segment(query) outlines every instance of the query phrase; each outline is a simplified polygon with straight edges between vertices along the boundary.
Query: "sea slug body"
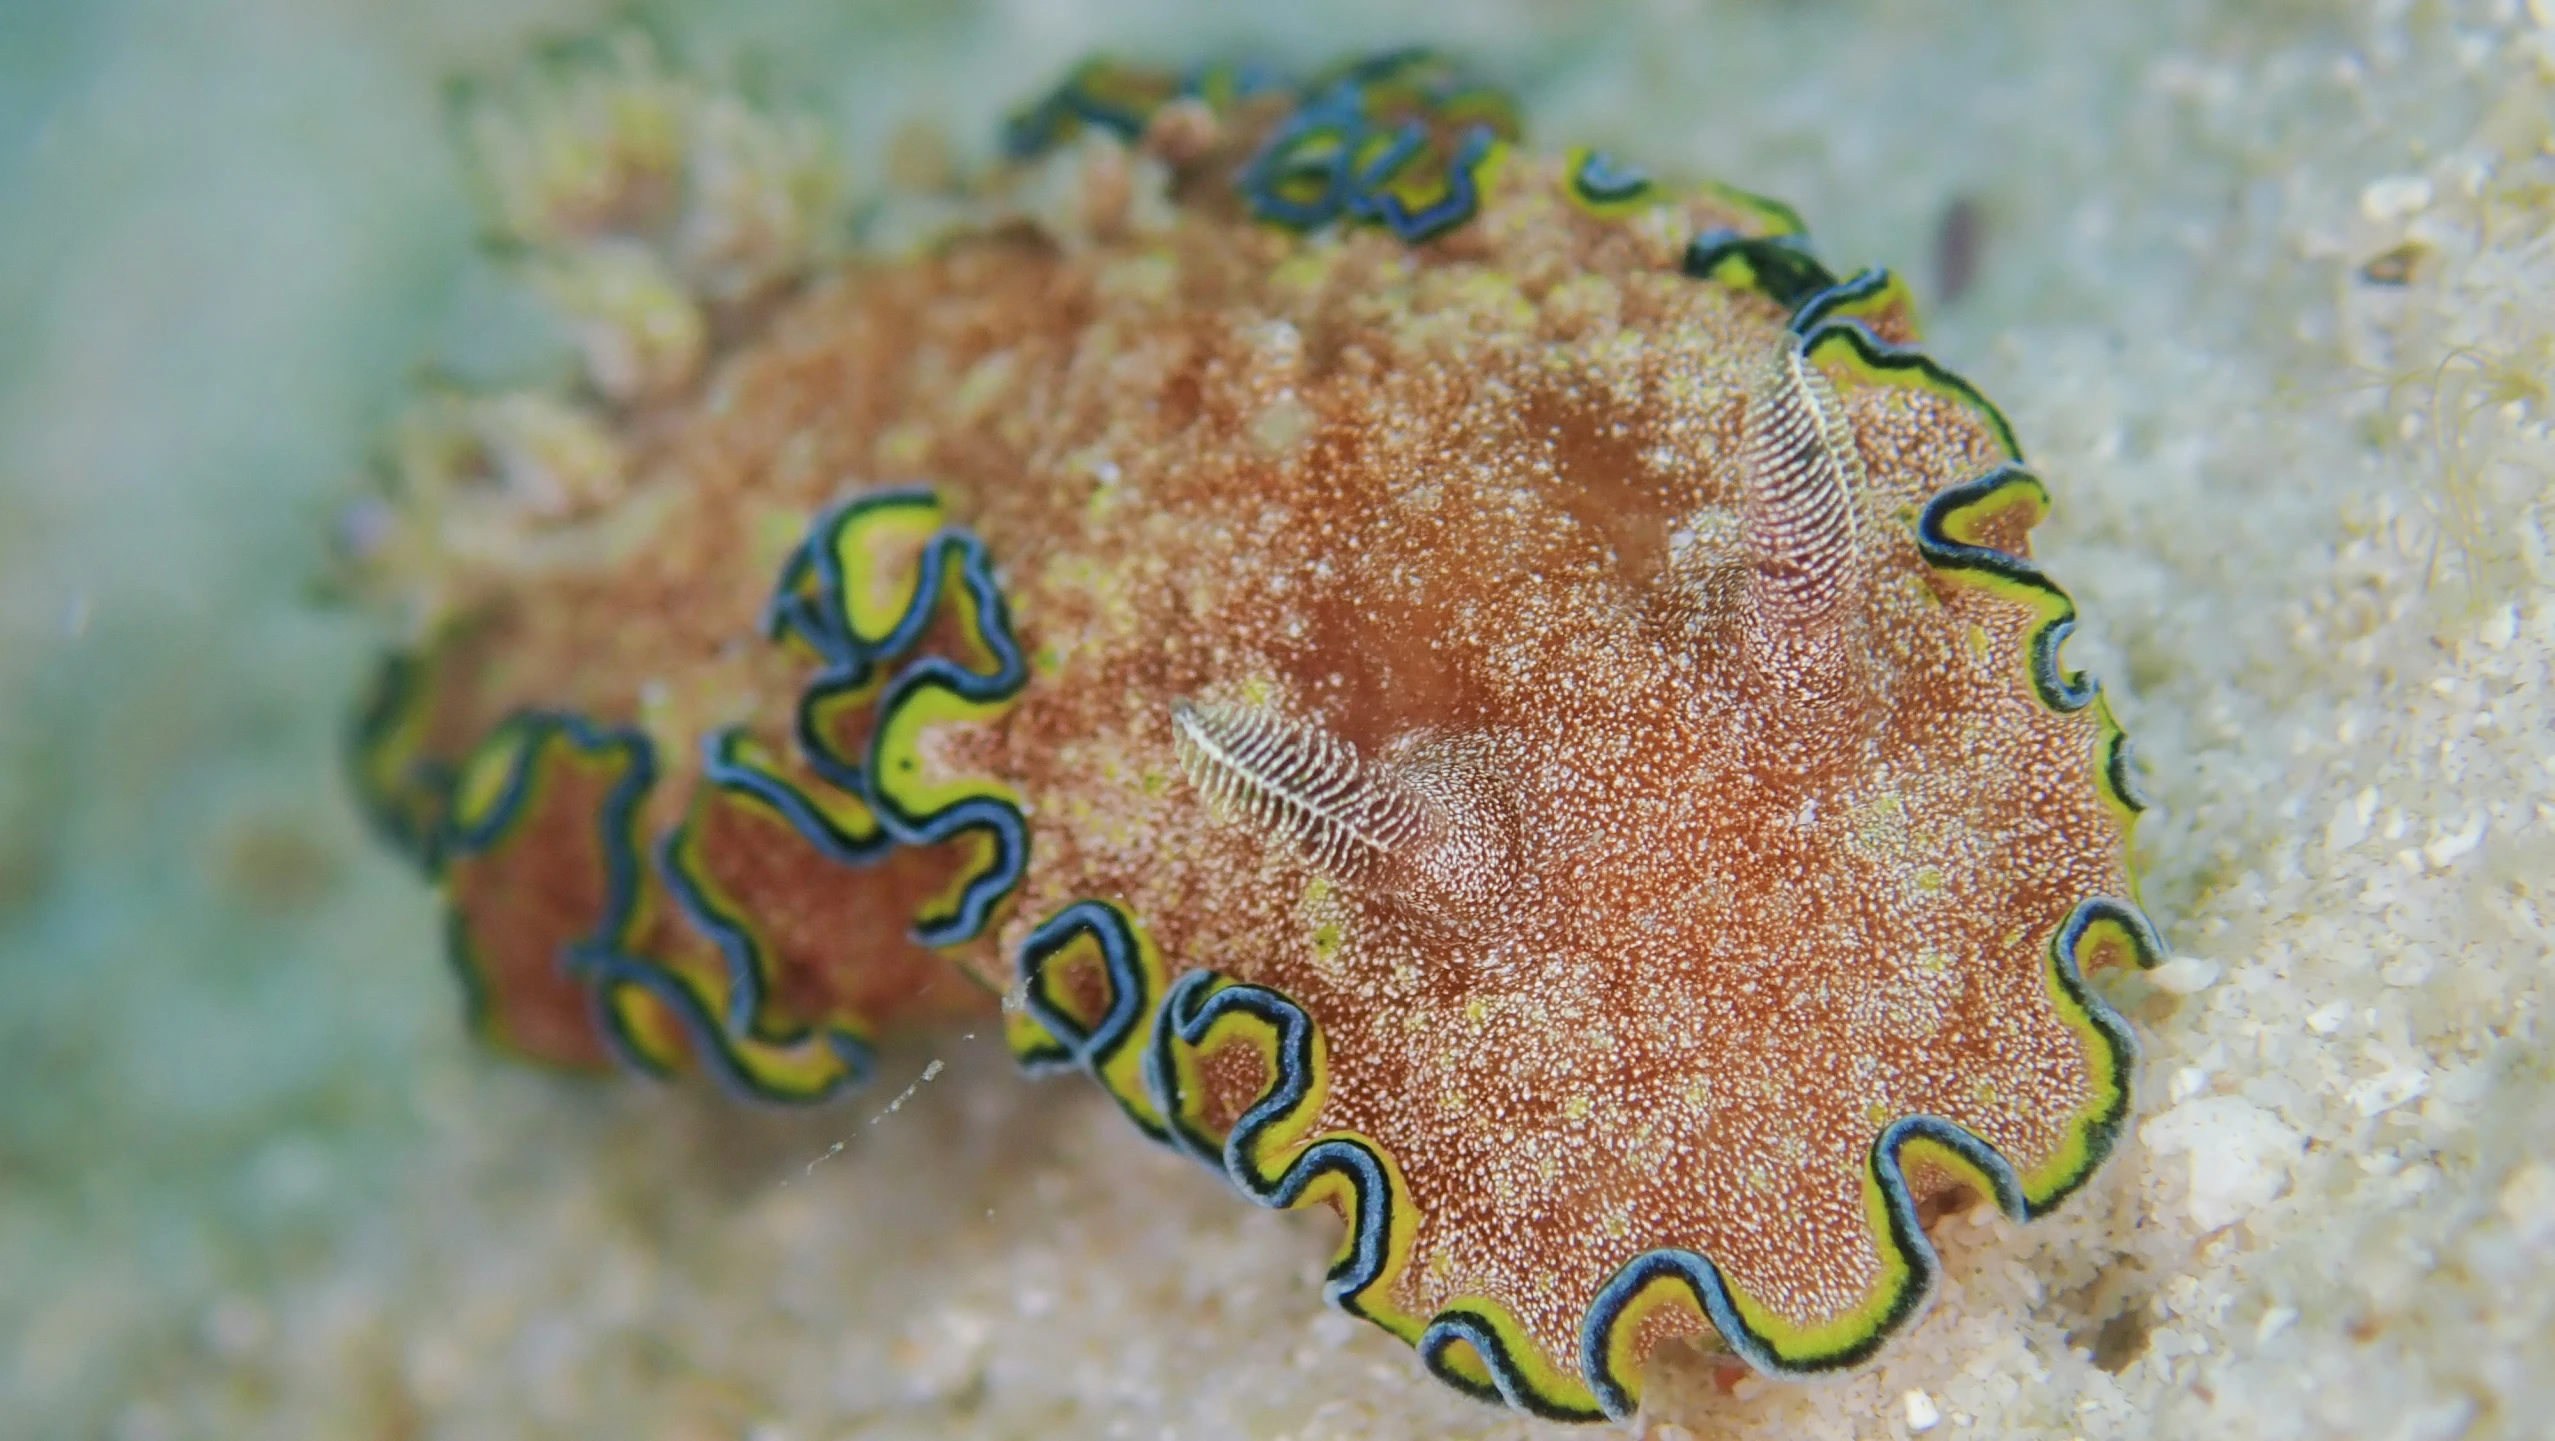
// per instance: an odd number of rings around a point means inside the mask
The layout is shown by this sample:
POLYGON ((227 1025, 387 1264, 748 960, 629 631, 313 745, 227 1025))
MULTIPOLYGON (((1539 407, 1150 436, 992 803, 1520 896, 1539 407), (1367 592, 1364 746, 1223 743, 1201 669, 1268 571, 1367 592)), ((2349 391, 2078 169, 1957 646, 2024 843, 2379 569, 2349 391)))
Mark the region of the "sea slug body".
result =
POLYGON ((862 1077, 880 1031, 995 1012, 1025 1067, 1087 1071, 1139 1127, 1271 1206, 1330 1206, 1346 1223, 1328 1297, 1410 1341, 1429 1370, 1467 1392, 1553 1417, 1629 1416, 1651 1355, 1673 1337, 1783 1376, 1861 1363, 1922 1306, 1937 1267, 1924 1219, 1967 1196, 2028 1218, 2059 1204, 2103 1161, 2128 1113, 2132 1040, 2085 974, 2157 957, 2126 859, 2135 806, 2123 739, 2095 685, 2062 663, 2074 607, 2028 555, 2049 498, 1993 407, 1920 351, 1907 291, 1880 270, 1839 279, 1814 258, 1790 210, 1724 186, 1664 184, 1602 154, 1533 155, 1513 105, 1424 52, 1379 56, 1292 85, 1247 67, 1165 75, 1094 62, 1012 122, 1005 165, 909 242, 828 252, 804 212, 831 203, 799 131, 680 81, 624 44, 553 60, 537 99, 477 96, 470 134, 501 181, 500 228, 565 285, 590 373, 584 393, 528 406, 449 396, 397 475, 396 520, 364 562, 414 627, 359 724, 356 775, 384 830, 440 878, 479 1027, 506 1048, 556 1064, 710 1073, 755 1096, 814 1101, 862 1077))

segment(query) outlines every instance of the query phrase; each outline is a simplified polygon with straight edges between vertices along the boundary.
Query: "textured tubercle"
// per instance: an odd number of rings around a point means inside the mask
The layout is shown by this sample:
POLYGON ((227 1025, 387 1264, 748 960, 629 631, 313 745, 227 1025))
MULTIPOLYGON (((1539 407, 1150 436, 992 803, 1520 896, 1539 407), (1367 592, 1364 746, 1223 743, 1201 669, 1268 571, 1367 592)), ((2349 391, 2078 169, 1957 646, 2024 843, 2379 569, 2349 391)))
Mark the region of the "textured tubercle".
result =
POLYGON ((1752 638, 1782 646, 1814 642, 1833 633, 1850 605, 1859 567, 1853 515, 1853 492, 1860 479, 1857 452, 1837 396, 1796 342, 1787 340, 1749 403, 1744 524, 1751 567, 1750 602, 1752 638))
POLYGON ((1444 817, 1418 792, 1364 760, 1354 747, 1314 727, 1292 722, 1264 709, 1194 704, 1180 699, 1171 706, 1179 752, 1190 778, 1211 806, 1271 841, 1294 848, 1315 870, 1351 883, 1371 881, 1391 873, 1434 846, 1444 831, 1444 817))

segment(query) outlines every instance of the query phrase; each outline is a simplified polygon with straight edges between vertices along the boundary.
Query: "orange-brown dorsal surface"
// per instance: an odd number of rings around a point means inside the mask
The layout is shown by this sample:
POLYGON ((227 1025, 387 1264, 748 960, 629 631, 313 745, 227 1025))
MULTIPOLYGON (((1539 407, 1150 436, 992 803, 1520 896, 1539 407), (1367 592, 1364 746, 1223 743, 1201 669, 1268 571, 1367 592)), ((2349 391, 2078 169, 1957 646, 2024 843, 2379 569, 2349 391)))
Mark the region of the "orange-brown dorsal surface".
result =
POLYGON ((936 202, 905 240, 830 253, 787 221, 822 193, 805 138, 778 121, 742 122, 623 43, 472 114, 497 213, 575 324, 590 366, 582 393, 440 397, 402 441, 401 499, 371 528, 366 564, 417 630, 364 715, 356 766, 377 815, 441 877, 481 1027, 540 1060, 709 1072, 760 1096, 814 1100, 860 1077, 879 1030, 1000 1010, 1024 1065, 1088 1070, 1147 1133, 1200 1156, 1263 1204, 1331 1206, 1345 1223, 1330 1297, 1401 1335, 1452 1385, 1550 1416, 1629 1415, 1649 1356, 1672 1337, 1782 1375, 1858 1364, 1921 1305, 1936 1267, 1923 1219, 1969 1196, 2028 1217, 2059 1203, 2102 1161, 2127 1113, 2131 1039, 2084 973, 2155 956, 2133 901, 2125 743, 2096 689, 2060 660, 2073 606, 2028 557, 2047 498, 1993 407, 1919 351, 1906 293, 1882 271, 1838 280, 1813 258, 1790 211, 1730 188, 1660 184, 1601 155, 1526 150, 1511 105, 1425 53, 1377 57, 1289 86, 1231 67, 1172 78, 1098 63, 1014 120, 1005 168, 936 202), (737 151, 704 183, 705 134, 737 151))

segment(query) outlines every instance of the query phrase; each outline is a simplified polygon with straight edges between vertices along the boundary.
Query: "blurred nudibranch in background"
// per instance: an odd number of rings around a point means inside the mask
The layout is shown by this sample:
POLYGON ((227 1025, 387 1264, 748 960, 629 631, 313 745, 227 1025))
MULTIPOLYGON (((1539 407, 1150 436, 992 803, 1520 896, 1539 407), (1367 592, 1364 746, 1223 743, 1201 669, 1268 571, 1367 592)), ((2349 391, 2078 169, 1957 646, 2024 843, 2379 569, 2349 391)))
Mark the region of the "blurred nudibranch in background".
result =
POLYGON ((358 719, 353 770, 379 826, 440 884, 474 1023, 495 1046, 552 1065, 703 1075, 770 1101, 816 1102, 862 1080, 881 1032, 997 1016, 1024 1067, 1086 1071, 1135 1124, 1269 1206, 1329 1206, 1345 1223, 1328 1297, 1403 1337, 1445 1382, 1548 1417, 1626 1417, 1668 1342, 1779 1376, 1858 1365, 1920 1309, 1937 1272, 1928 1221, 1968 1203, 2038 1216, 2100 1165, 2127 1117, 2133 1041, 2086 973, 2156 959, 2127 860, 2135 802, 2123 738, 2096 686, 2062 660, 2074 608, 2028 552, 2050 498, 1995 408, 1922 351, 1908 291, 1884 270, 1836 276, 1785 206, 1721 184, 1666 182, 1606 153, 1532 151, 1515 103, 1431 52, 1392 52, 1298 79, 1239 64, 1168 73, 1095 60, 1013 118, 991 174, 845 222, 847 186, 814 126, 670 68, 638 32, 545 53, 518 81, 454 96, 497 254, 557 312, 583 366, 574 385, 426 395, 399 425, 351 568, 405 634, 358 719))

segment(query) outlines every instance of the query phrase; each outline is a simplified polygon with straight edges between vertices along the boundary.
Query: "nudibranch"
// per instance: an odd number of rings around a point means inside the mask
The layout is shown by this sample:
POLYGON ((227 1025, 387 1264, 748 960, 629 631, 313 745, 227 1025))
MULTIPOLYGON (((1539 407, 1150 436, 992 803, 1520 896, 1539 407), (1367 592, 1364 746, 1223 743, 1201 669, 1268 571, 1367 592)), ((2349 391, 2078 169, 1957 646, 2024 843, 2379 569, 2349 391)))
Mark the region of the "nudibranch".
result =
POLYGON ((1136 1125, 1271 1207, 1329 1206, 1345 1223, 1327 1297, 1403 1337, 1445 1382, 1549 1417, 1625 1417, 1671 1338, 1778 1376, 1855 1366, 1916 1314, 1939 1269, 1924 1223, 1973 1200, 2028 1218, 2059 1204, 2103 1161, 2127 1115, 2133 1040, 2086 974, 2156 958, 2128 864, 2135 801, 2123 737, 2096 686, 2062 659, 2075 610, 2027 544, 2050 501, 1996 409, 1920 349, 1909 294, 1885 271, 1833 275, 1785 207, 1726 186, 1661 182, 1601 153, 1532 154, 1512 103, 1426 53, 1389 54, 1294 83, 1236 66, 1169 76, 1095 62, 1012 122, 1005 164, 904 245, 822 243, 807 149, 782 122, 682 83, 632 45, 554 59, 539 98, 479 97, 472 124, 502 234, 576 317, 591 371, 579 393, 437 398, 408 436, 366 560, 415 627, 360 721, 357 778, 381 824, 439 878, 477 1025, 500 1045, 547 1062, 710 1073, 757 1097, 813 1101, 859 1079, 881 1030, 995 1013, 1025 1067, 1087 1071, 1136 1125))

